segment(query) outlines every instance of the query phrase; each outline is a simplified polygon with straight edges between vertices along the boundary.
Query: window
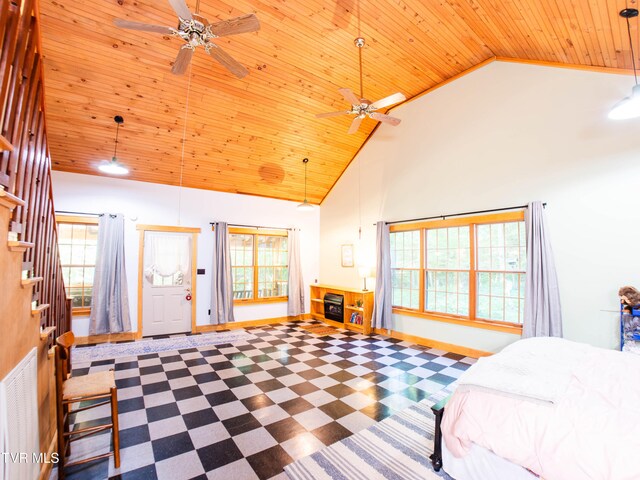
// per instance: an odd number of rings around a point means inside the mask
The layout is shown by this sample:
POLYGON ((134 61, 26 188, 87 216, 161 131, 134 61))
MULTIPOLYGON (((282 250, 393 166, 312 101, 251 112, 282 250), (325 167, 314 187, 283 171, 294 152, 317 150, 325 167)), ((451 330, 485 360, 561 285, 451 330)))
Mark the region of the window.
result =
POLYGON ((230 229, 229 237, 232 271, 234 299, 239 302, 260 302, 286 299, 288 287, 288 239, 285 232, 273 231, 266 232, 244 229, 230 229))
POLYGON ((95 267, 98 232, 97 218, 71 217, 57 216, 58 228, 58 242, 63 275, 67 296, 72 297, 72 307, 75 313, 89 313, 90 311, 95 267))
POLYGON ((524 292, 526 261, 526 241, 523 212, 511 212, 499 214, 435 221, 412 225, 399 225, 391 227, 392 298, 394 309, 435 319, 449 319, 466 323, 504 325, 509 328, 522 325, 524 306, 524 292))

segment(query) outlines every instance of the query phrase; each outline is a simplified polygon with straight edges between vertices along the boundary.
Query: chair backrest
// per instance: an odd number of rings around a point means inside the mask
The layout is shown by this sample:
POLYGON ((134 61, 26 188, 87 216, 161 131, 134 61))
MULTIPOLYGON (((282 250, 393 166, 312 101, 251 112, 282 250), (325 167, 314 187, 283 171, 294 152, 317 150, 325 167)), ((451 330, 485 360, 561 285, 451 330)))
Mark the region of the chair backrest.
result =
POLYGON ((72 367, 71 362, 71 347, 73 346, 75 339, 73 332, 69 331, 56 338, 56 376, 58 376, 58 371, 62 381, 66 380, 66 379, 71 372, 72 367))

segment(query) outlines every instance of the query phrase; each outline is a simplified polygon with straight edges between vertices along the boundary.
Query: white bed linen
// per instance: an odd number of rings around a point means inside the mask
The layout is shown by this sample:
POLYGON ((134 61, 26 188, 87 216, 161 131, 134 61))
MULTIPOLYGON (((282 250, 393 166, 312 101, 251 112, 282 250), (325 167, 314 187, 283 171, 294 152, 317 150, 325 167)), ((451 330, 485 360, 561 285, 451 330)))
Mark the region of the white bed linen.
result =
MULTIPOLYGON (((462 392, 456 391, 446 406, 442 426, 443 435, 452 454, 461 458, 467 454, 472 444, 477 444, 516 464, 521 465, 548 480, 640 480, 640 463, 637 456, 640 448, 640 356, 621 352, 589 347, 589 352, 573 370, 570 384, 566 392, 555 403, 541 403, 485 390, 462 392)), ((561 349, 583 348, 565 340, 562 344, 561 349)), ((543 355, 555 355, 554 350, 542 350, 543 355)), ((558 355, 565 356, 567 352, 561 351, 558 355)))
POLYGON ((540 480, 538 477, 520 466, 513 463, 476 444, 472 445, 467 455, 461 458, 456 457, 447 449, 446 442, 443 438, 442 447, 443 470, 455 480, 540 480))

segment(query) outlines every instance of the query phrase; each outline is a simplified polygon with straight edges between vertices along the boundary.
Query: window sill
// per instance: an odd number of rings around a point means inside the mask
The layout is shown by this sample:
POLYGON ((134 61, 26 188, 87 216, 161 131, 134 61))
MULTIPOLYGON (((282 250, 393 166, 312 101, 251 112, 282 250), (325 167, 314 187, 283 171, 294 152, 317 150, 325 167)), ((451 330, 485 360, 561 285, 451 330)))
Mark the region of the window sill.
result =
POLYGON ((91 308, 72 308, 72 315, 90 315, 91 311, 91 308))
POLYGON ((395 314, 404 315, 422 318, 429 320, 436 321, 483 329, 503 332, 518 335, 522 335, 522 326, 520 325, 509 324, 500 322, 495 322, 484 320, 471 320, 460 318, 434 314, 407 309, 394 307, 391 311, 395 314))
POLYGON ((256 304, 269 303, 288 302, 288 296, 284 296, 282 297, 273 297, 254 299, 234 299, 233 303, 238 306, 245 305, 256 304))

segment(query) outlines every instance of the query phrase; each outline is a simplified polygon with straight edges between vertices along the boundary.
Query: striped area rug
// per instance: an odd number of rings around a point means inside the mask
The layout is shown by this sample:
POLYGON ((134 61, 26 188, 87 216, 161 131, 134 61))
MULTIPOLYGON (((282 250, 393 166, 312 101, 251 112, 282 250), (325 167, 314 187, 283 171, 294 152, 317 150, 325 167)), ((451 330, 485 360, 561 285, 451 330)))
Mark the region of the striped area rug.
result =
POLYGON ((244 341, 255 338, 255 336, 243 330, 236 330, 232 331, 192 335, 179 335, 164 339, 148 339, 131 342, 113 343, 106 343, 88 347, 82 346, 73 347, 72 356, 74 362, 79 363, 142 355, 167 351, 174 351, 192 348, 199 348, 229 343, 244 341))
POLYGON ((297 461, 285 467, 285 471, 291 480, 426 480, 452 480, 445 472, 441 471, 437 473, 433 471, 429 458, 433 448, 434 418, 430 408, 433 403, 432 399, 427 399, 392 416, 367 429, 297 461))

